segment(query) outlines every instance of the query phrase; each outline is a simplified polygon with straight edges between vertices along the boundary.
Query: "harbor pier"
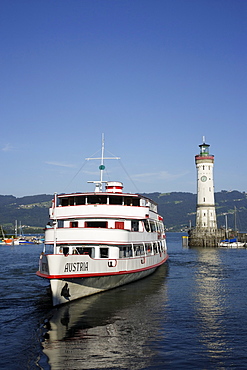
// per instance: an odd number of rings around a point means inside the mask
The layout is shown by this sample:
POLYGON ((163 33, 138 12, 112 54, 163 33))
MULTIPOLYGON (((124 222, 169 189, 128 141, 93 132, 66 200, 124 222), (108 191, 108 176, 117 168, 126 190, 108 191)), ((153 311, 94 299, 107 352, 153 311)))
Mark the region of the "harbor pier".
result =
POLYGON ((225 231, 222 229, 218 229, 212 230, 203 228, 199 228, 195 227, 195 228, 190 229, 188 233, 188 245, 191 247, 217 247, 219 242, 223 239, 225 238, 225 231))

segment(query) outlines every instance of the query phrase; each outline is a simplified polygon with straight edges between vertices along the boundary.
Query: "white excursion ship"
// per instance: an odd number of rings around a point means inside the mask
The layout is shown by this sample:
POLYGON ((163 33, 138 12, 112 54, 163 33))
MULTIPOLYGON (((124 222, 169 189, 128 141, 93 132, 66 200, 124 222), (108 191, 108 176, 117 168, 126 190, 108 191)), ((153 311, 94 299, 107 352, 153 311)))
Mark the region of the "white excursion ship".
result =
POLYGON ((94 192, 55 195, 50 210, 50 225, 46 226, 44 251, 40 256, 38 276, 49 279, 51 287, 52 297, 54 306, 110 289, 144 278, 152 273, 168 259, 165 233, 162 218, 157 212, 157 204, 144 196, 136 194, 123 193, 123 184, 119 182, 103 182, 104 158, 104 143, 102 139, 102 151, 100 168, 100 181, 93 181, 96 186, 94 192))

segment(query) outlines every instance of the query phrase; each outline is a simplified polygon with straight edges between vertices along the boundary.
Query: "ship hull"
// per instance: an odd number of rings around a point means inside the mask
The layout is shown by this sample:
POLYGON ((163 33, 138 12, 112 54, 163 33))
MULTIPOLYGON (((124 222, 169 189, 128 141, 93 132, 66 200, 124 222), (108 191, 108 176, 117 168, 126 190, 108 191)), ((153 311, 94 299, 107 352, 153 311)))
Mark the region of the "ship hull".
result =
MULTIPOLYGON (((63 257, 55 256, 48 256, 42 255, 39 263, 43 266, 44 270, 43 272, 38 271, 36 275, 50 280, 50 284, 53 304, 55 306, 62 304, 81 298, 109 290, 138 280, 146 277, 151 274, 169 258, 166 252, 165 252, 152 258, 153 263, 148 262, 149 259, 140 258, 127 261, 117 261, 120 268, 113 267, 113 271, 111 271, 112 267, 108 267, 107 271, 95 273, 91 272, 70 273, 66 275, 46 273, 51 269, 51 265, 49 266, 49 262, 53 261, 52 266, 59 265, 59 261, 63 257), (123 270, 123 266, 125 263, 134 264, 139 267, 134 268, 129 265, 129 269, 123 270)), ((81 265, 81 263, 71 263, 72 266, 77 265, 81 265)), ((73 259, 74 255, 70 257, 64 257, 73 259)), ((91 261, 93 262, 97 263, 97 261, 91 261)))
POLYGON ((138 280, 146 277, 154 272, 158 268, 156 267, 146 270, 142 271, 133 273, 117 275, 105 276, 99 276, 79 278, 53 279, 50 281, 52 294, 53 305, 56 306, 70 301, 88 296, 102 292, 124 285, 138 280))

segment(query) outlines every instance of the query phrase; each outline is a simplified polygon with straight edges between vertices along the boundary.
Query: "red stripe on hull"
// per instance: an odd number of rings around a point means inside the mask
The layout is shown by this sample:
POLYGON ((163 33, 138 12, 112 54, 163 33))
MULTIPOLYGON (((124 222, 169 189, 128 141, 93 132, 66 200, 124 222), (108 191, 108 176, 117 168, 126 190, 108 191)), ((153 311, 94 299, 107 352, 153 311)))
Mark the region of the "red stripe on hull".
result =
POLYGON ((38 271, 37 270, 36 275, 43 278, 52 279, 63 279, 84 278, 93 277, 106 276, 119 275, 130 274, 147 270, 152 269, 158 267, 168 260, 168 254, 162 261, 155 265, 154 265, 139 269, 126 271, 113 272, 95 273, 84 274, 56 275, 47 275, 42 273, 38 271))

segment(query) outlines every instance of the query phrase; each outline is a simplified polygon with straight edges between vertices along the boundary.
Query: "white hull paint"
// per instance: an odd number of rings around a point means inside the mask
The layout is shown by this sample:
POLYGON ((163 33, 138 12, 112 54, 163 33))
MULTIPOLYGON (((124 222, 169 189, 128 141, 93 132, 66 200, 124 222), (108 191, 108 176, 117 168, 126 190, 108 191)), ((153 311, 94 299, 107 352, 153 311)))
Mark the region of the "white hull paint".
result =
POLYGON ((218 247, 227 248, 244 248, 246 247, 246 243, 242 242, 220 242, 219 244, 218 242, 218 247))
POLYGON ((151 274, 162 264, 167 260, 168 256, 166 250, 161 253, 154 255, 122 259, 111 259, 97 260, 93 259, 88 256, 78 255, 49 255, 41 254, 40 258, 39 269, 37 275, 44 278, 50 279, 50 283, 53 303, 54 306, 69 302, 81 298, 115 288, 135 281, 143 278, 151 274))
POLYGON ((139 272, 127 274, 106 276, 77 278, 67 279, 59 280, 61 279, 51 279, 51 286, 53 301, 54 306, 69 302, 73 300, 85 297, 118 287, 135 281, 143 278, 153 273, 157 268, 151 268, 151 269, 139 272))

